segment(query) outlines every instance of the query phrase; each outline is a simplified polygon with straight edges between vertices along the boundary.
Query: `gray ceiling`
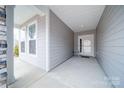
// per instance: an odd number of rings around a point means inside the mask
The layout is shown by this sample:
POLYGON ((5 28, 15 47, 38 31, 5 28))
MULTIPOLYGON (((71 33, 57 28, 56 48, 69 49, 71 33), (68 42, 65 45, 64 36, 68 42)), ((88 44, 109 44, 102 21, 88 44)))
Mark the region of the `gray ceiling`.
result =
POLYGON ((56 6, 52 5, 54 6, 49 6, 49 7, 63 22, 67 25, 75 32, 85 31, 89 30, 96 29, 96 27, 99 21, 105 7, 106 6, 100 5, 66 5, 68 6, 64 5, 58 5, 56 6))
MULTIPOLYGON (((96 29, 96 27, 99 21, 105 7, 106 6, 100 5, 53 5, 51 6, 46 6, 49 8, 60 18, 63 22, 75 32, 86 31, 96 29)), ((15 7, 14 12, 14 23, 18 25, 22 24, 23 23, 27 20, 33 16, 37 14, 42 15, 44 15, 44 13, 37 8, 38 6, 37 7, 33 6, 28 6, 24 5, 20 6, 19 5, 15 7)), ((42 4, 40 7, 43 8, 42 4)))

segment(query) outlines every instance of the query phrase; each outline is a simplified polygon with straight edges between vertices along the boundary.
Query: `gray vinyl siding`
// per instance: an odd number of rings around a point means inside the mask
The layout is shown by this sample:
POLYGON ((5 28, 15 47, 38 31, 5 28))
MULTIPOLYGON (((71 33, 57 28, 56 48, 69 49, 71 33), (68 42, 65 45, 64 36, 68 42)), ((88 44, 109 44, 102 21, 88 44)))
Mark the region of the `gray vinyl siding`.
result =
POLYGON ((97 29, 97 59, 99 63, 100 63, 108 77, 109 77, 111 81, 115 88, 116 87, 124 87, 124 6, 106 6, 106 7, 99 23, 97 29))
POLYGON ((36 54, 37 55, 33 55, 29 53, 29 48, 28 43, 30 42, 25 42, 27 43, 25 53, 21 53, 21 51, 19 56, 21 60, 32 64, 38 67, 44 69, 42 70, 46 70, 46 16, 41 16, 37 15, 29 19, 23 24, 22 25, 21 27, 23 27, 27 26, 31 23, 35 21, 37 22, 37 36, 36 43, 37 41, 36 46, 37 44, 36 48, 36 52, 35 50, 36 54))
POLYGON ((50 69, 51 69, 63 62, 73 56, 74 45, 73 41, 74 43, 74 32, 59 19, 51 10, 50 12, 50 62, 49 66, 50 64, 50 69))

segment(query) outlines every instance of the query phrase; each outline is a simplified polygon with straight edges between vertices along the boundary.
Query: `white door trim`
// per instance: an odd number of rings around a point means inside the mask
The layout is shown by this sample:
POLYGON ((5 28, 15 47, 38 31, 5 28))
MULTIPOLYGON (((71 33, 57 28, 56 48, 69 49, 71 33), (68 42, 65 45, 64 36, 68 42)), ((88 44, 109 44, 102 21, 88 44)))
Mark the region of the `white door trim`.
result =
MULTIPOLYGON (((79 55, 88 56, 94 56, 92 57, 96 56, 94 54, 94 34, 89 34, 87 35, 82 35, 78 36, 78 47, 79 55), (80 52, 80 39, 82 39, 82 44, 83 42, 83 41, 89 39, 87 40, 91 40, 91 54, 88 54, 84 53, 84 47, 83 49, 82 47, 82 52, 80 52)), ((83 45, 81 46, 83 47, 83 45)))

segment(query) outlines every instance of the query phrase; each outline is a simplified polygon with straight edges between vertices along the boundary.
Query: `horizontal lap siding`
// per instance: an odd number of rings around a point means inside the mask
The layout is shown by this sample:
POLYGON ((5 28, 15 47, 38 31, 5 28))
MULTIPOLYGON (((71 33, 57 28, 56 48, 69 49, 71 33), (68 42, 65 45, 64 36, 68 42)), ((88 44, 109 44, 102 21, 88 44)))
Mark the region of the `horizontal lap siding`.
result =
POLYGON ((63 62, 69 58, 73 56, 74 45, 73 41, 74 43, 74 32, 59 19, 51 10, 50 13, 50 69, 54 68, 54 67, 63 62))
MULTIPOLYGON (((20 55, 19 56, 22 61, 30 63, 45 70, 46 70, 46 16, 34 15, 36 16, 34 16, 28 20, 23 24, 22 23, 22 27, 28 26, 29 24, 35 21, 37 21, 37 27, 38 25, 37 30, 37 46, 36 50, 37 52, 37 56, 33 55, 33 56, 28 53, 29 47, 30 46, 26 45, 26 51, 28 52, 23 53, 22 54, 20 49, 20 55)), ((28 43, 30 42, 25 42, 28 43)))
POLYGON ((124 6, 107 6, 102 16, 97 28, 97 58, 99 62, 103 68, 105 72, 111 80, 112 81, 114 86, 117 87, 124 87, 124 6), (120 80, 119 82, 114 82, 115 79, 120 80), (116 84, 119 83, 121 84, 116 84))

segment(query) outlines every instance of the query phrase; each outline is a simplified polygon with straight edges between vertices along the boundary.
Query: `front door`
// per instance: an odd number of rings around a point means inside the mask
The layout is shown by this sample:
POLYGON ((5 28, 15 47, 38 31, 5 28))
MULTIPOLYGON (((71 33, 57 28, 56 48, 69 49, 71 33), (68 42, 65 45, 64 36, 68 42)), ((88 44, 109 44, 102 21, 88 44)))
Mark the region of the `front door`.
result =
POLYGON ((81 35, 83 36, 79 36, 79 41, 78 39, 79 43, 79 54, 85 56, 94 56, 94 36, 92 35, 81 35))

